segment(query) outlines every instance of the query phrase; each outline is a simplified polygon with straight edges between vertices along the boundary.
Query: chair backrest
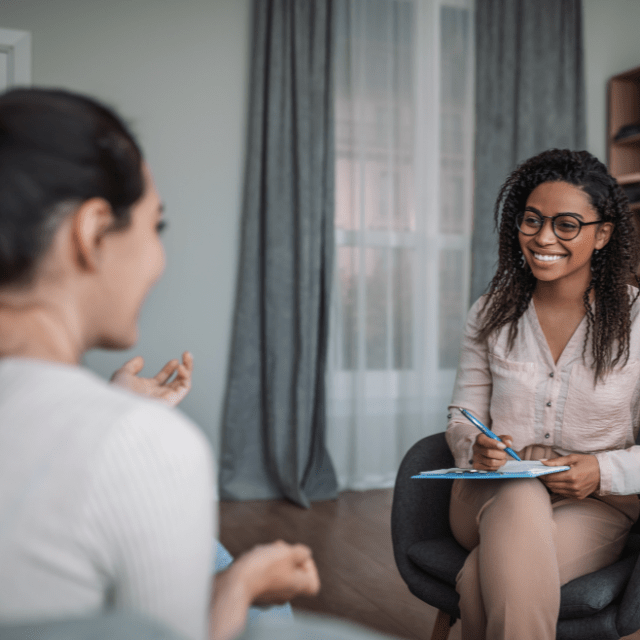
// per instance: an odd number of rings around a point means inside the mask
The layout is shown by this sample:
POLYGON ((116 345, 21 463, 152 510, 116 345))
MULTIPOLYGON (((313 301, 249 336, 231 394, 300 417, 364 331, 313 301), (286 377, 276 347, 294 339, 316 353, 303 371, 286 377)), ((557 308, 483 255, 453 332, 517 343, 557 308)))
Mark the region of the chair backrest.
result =
POLYGON ((394 491, 391 522, 393 546, 396 557, 396 562, 400 564, 406 562, 408 549, 416 542, 434 538, 452 537, 448 515, 452 480, 425 480, 415 479, 411 477, 421 471, 453 466, 453 459, 443 433, 439 433, 424 438, 412 446, 402 460, 397 476, 394 491))

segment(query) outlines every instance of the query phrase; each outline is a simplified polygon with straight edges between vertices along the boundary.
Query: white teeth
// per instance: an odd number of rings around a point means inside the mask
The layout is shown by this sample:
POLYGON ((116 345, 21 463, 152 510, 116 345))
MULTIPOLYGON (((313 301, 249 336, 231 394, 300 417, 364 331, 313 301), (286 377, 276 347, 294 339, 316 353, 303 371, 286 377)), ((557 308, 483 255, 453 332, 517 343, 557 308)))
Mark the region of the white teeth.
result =
POLYGON ((550 254, 545 255, 534 253, 534 256, 537 260, 550 262, 552 261, 556 261, 564 257, 563 255, 548 255, 550 254))

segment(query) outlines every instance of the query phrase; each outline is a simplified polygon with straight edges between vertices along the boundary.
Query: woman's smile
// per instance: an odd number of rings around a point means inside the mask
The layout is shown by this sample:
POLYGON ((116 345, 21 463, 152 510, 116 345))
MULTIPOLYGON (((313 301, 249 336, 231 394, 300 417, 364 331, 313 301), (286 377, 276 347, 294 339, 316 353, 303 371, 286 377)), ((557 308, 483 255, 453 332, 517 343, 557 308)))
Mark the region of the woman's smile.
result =
POLYGON ((567 256, 564 254, 545 254, 533 252, 533 256, 537 261, 551 263, 555 262, 567 256))

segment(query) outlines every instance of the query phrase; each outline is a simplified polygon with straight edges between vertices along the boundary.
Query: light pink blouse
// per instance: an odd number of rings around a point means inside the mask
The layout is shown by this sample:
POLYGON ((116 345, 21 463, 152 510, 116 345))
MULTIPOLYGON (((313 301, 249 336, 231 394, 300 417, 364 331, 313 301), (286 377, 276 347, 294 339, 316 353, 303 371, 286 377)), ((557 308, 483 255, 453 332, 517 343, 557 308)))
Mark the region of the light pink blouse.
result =
MULTIPOLYGON (((625 494, 640 493, 640 446, 635 445, 640 427, 640 300, 634 303, 631 313, 630 358, 624 367, 618 367, 594 387, 590 339, 585 353, 586 363, 581 359, 587 323, 584 317, 555 364, 532 302, 519 321, 517 338, 511 351, 507 350, 508 327, 504 327, 484 344, 474 341, 482 298, 472 306, 468 316, 446 433, 447 441, 458 466, 470 467, 473 443, 479 432, 457 409, 466 408, 497 434, 507 434, 513 437, 513 448, 518 451, 530 445, 549 446, 559 455, 574 453, 594 453, 599 461, 601 475, 600 494, 625 494)), ((635 296, 637 289, 629 287, 630 296, 635 296)))

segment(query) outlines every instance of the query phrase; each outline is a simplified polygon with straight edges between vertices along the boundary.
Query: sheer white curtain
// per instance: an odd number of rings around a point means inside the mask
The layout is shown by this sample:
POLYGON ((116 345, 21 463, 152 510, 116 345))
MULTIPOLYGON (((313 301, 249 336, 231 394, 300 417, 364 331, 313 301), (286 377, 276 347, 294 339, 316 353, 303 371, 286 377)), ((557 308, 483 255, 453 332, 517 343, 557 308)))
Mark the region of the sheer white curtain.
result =
POLYGON ((408 448, 421 437, 443 430, 455 375, 462 329, 468 306, 472 196, 473 107, 473 0, 339 0, 337 5, 336 90, 336 261, 331 318, 328 393, 328 444, 342 488, 392 487, 400 460, 408 448))

